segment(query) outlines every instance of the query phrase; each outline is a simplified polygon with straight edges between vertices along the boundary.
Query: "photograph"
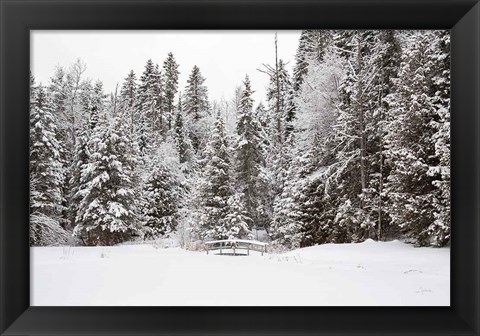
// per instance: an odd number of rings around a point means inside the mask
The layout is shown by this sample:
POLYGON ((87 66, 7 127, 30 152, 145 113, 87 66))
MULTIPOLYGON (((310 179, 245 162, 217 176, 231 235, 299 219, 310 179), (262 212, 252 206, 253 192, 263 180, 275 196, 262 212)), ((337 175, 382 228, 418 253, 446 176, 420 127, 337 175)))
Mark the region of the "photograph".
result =
POLYGON ((30 306, 247 306, 251 307, 406 306, 450 306, 451 196, 450 76, 451 60, 450 30, 30 30, 29 183, 30 306))

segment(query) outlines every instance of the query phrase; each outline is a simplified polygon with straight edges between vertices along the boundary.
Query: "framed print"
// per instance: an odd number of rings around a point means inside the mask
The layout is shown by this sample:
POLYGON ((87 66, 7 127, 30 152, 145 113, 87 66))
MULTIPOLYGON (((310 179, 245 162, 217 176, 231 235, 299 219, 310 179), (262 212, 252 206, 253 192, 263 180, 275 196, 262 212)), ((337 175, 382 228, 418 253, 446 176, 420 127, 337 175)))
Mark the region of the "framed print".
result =
POLYGON ((35 334, 225 334, 229 335, 270 334, 478 334, 479 276, 479 109, 480 5, 475 1, 338 1, 204 1, 1 1, 1 169, 0 332, 5 335, 35 334))

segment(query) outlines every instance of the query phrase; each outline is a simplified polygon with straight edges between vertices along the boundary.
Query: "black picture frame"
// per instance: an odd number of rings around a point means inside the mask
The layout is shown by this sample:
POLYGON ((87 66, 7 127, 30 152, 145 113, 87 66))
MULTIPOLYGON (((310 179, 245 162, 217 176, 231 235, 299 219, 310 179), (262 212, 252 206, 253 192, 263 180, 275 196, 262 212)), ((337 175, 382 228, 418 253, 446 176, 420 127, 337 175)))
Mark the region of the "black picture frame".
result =
POLYGON ((479 68, 480 50, 480 4, 472 0, 268 0, 173 0, 0 0, 1 45, 0 82, 0 165, 0 335, 280 335, 479 335, 479 284, 480 144, 479 68), (29 307, 28 183, 29 179, 28 162, 29 30, 36 29, 302 29, 307 28, 330 29, 450 29, 452 34, 452 192, 451 291, 451 307, 441 307, 208 307, 29 307))

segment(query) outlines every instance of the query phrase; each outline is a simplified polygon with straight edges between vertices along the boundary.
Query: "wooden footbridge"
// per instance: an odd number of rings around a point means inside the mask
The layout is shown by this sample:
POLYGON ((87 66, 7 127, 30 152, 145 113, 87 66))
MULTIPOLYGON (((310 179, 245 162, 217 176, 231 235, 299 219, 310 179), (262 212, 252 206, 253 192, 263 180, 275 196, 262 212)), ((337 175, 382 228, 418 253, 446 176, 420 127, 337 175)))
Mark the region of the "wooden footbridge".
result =
POLYGON ((250 251, 254 251, 259 252, 263 255, 266 251, 268 244, 257 241, 251 240, 228 239, 226 240, 218 240, 205 242, 205 248, 208 255, 210 251, 219 251, 219 255, 250 255, 250 251), (244 252, 238 253, 243 250, 244 252))

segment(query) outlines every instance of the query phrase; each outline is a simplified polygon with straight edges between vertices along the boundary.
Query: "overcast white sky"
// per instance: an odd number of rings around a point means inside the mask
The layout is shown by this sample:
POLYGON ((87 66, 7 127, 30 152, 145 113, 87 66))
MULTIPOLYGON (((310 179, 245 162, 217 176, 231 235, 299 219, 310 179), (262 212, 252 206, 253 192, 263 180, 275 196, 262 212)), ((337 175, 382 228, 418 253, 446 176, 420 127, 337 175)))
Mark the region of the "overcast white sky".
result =
MULTIPOLYGON (((143 72, 146 61, 150 58, 161 66, 169 51, 173 52, 180 67, 179 89, 183 91, 189 74, 193 66, 197 64, 206 80, 210 100, 219 100, 222 96, 229 100, 233 95, 235 87, 241 83, 247 73, 250 77, 256 103, 265 99, 265 88, 268 83, 268 76, 256 70, 264 63, 274 65, 275 60, 274 47, 274 31, 174 31, 170 30, 156 31, 37 31, 31 32, 31 68, 37 82, 47 85, 56 65, 68 67, 78 58, 82 59, 87 65, 85 76, 94 80, 101 80, 107 93, 114 91, 117 83, 120 87, 129 70, 134 70, 138 79, 143 72)), ((294 64, 294 56, 297 48, 300 31, 278 31, 278 47, 279 57, 288 63, 289 71, 294 64)))

